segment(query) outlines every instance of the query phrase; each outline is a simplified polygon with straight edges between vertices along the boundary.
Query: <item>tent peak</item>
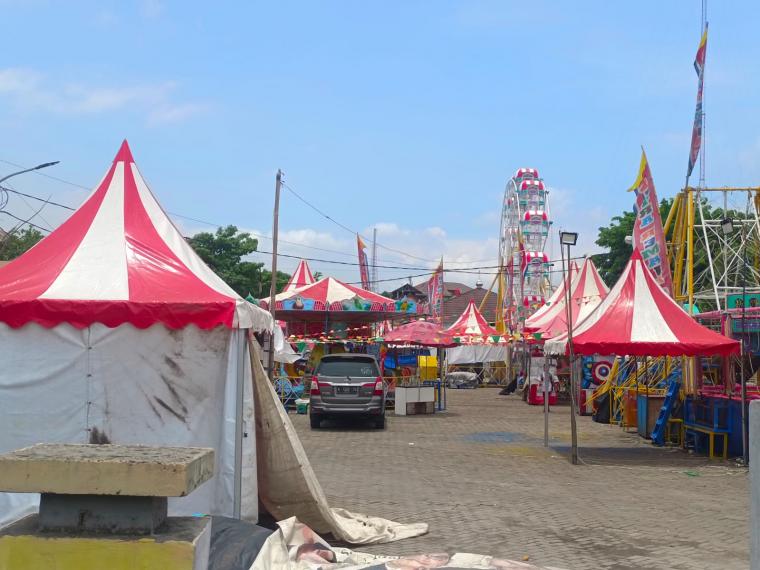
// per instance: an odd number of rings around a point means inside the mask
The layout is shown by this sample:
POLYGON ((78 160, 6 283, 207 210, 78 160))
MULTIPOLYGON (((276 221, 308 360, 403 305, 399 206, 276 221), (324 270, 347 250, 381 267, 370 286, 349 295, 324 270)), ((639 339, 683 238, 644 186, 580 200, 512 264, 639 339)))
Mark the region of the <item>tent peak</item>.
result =
POLYGON ((119 162, 121 161, 127 163, 134 163, 134 160, 127 139, 124 139, 115 158, 114 157, 114 162, 119 162))

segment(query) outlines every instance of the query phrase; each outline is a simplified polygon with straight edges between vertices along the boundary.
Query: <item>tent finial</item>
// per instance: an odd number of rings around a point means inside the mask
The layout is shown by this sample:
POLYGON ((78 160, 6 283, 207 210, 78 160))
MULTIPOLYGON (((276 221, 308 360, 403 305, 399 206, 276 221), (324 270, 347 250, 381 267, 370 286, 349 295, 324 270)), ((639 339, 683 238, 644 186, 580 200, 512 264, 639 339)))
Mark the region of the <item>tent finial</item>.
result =
POLYGON ((133 163, 134 161, 127 139, 124 139, 116 156, 114 162, 122 161, 126 163, 133 163))

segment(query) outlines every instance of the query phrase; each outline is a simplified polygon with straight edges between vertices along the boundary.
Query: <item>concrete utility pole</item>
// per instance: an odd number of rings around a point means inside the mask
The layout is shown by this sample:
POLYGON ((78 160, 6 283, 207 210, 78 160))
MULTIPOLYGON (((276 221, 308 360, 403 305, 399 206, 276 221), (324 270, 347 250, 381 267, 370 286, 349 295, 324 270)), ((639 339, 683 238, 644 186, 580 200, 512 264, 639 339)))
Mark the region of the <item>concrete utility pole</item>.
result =
MULTIPOLYGON (((276 311, 277 277, 277 265, 278 231, 279 205, 282 181, 282 172, 278 169, 276 176, 275 197, 273 217, 272 246, 272 253, 270 295, 269 309, 273 319, 276 319, 276 311)), ((270 336, 267 369, 267 373, 271 380, 274 380, 274 330, 270 336)), ((276 326, 276 320, 274 326, 276 326)))

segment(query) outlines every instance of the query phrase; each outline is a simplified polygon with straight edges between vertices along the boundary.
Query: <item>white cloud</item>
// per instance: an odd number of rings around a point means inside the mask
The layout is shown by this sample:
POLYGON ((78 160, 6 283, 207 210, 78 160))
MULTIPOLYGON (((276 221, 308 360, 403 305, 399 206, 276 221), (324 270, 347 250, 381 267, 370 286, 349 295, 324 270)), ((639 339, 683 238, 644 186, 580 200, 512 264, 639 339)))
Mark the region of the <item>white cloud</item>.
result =
MULTIPOLYGON (((378 265, 404 267, 409 269, 378 268, 379 287, 383 290, 392 289, 407 281, 408 276, 412 276, 415 283, 426 279, 428 275, 438 264, 441 254, 447 268, 451 270, 448 279, 473 284, 479 277, 488 284, 492 278, 493 268, 484 268, 479 275, 478 269, 465 273, 452 271, 477 266, 492 266, 496 264, 498 241, 496 237, 484 239, 451 239, 441 227, 413 228, 403 227, 395 223, 385 222, 377 225, 383 229, 378 232, 378 265)), ((299 256, 336 261, 344 263, 329 263, 321 261, 309 261, 312 270, 350 282, 359 282, 355 241, 350 234, 336 229, 336 233, 308 228, 281 230, 279 252, 295 257, 281 257, 278 261, 278 266, 281 270, 291 272, 295 267, 299 256)), ((271 251, 271 240, 267 237, 260 239, 260 250, 271 251)), ((269 259, 260 255, 254 255, 255 259, 269 264, 269 259)), ((255 234, 268 236, 269 232, 254 230, 245 230, 255 234)), ((364 231, 363 236, 371 239, 371 232, 364 231)))
POLYGON ((148 19, 157 19, 163 14, 165 7, 161 0, 142 0, 140 4, 140 11, 143 16, 148 19))
MULTIPOLYGON (((552 187, 549 194, 551 215, 553 220, 552 232, 556 235, 559 230, 563 229, 578 232, 579 236, 578 243, 573 254, 582 255, 588 255, 604 251, 595 244, 599 227, 609 224, 610 215, 605 209, 598 205, 590 206, 581 191, 552 187)), ((550 252, 559 256, 559 250, 550 252)))
POLYGON ((58 84, 53 80, 34 70, 22 68, 0 68, 0 96, 5 98, 19 109, 30 111, 40 111, 60 115, 92 115, 118 111, 127 109, 145 116, 149 125, 155 125, 183 121, 205 110, 207 106, 194 102, 177 102, 172 99, 177 86, 175 82, 165 82, 153 84, 139 84, 116 86, 96 86, 73 82, 58 84))
POLYGON ((208 106, 203 104, 193 103, 175 104, 165 104, 158 107, 149 114, 148 119, 148 124, 152 126, 166 124, 182 122, 191 117, 202 113, 208 111, 208 106))

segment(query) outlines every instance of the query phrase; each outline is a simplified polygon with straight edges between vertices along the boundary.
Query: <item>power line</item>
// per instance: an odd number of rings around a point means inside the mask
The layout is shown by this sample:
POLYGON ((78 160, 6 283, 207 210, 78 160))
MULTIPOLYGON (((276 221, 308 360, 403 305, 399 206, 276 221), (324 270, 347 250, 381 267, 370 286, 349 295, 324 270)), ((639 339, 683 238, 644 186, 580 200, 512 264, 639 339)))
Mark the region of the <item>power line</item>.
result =
POLYGON ((25 219, 19 217, 7 211, 2 211, 0 214, 4 214, 9 216, 24 224, 31 226, 39 230, 44 231, 49 233, 53 232, 50 229, 40 226, 25 219))
MULTIPOLYGON (((24 197, 36 200, 71 211, 75 211, 77 209, 68 205, 52 201, 8 187, 0 186, 5 191, 24 197)), ((346 252, 313 246, 291 241, 281 239, 280 241, 293 246, 346 256, 352 257, 355 255, 346 252)), ((222 225, 205 220, 188 216, 174 212, 167 212, 169 215, 208 225, 212 227, 223 227, 222 225)), ((246 232, 260 239, 273 240, 270 236, 253 232, 246 232)), ((404 268, 397 269, 412 269, 419 270, 428 268, 404 268)), ((472 261, 468 262, 448 262, 451 263, 473 263, 472 261)), ((381 264, 374 267, 385 268, 381 264)), ((395 267, 386 267, 389 268, 397 268, 395 267)))
MULTIPOLYGON (((289 186, 283 182, 284 187, 305 204, 316 211, 322 216, 336 224, 343 229, 355 235, 358 233, 333 218, 309 202, 289 186)), ((34 174, 83 190, 90 191, 90 187, 39 171, 33 171, 34 174)), ((346 252, 328 249, 284 240, 279 241, 300 247, 351 257, 355 254, 346 252)), ((410 258, 428 262, 436 262, 440 260, 419 257, 378 243, 378 247, 410 258)), ((166 212, 172 216, 193 221, 214 227, 223 227, 223 225, 173 212, 166 212)), ((63 204, 47 200, 49 204, 72 211, 76 211, 76 208, 63 204)), ((16 194, 42 201, 46 201, 39 197, 9 189, 16 194)), ((19 168, 25 168, 24 166, 8 160, 0 159, 0 163, 7 164, 19 168)), ((449 264, 477 263, 487 260, 474 260, 472 261, 448 261, 449 264)), ((271 240, 271 237, 260 234, 249 232, 257 238, 271 240)))
MULTIPOLYGON (((370 241, 368 237, 363 236, 358 232, 343 224, 304 198, 283 181, 282 186, 292 193, 293 195, 310 208, 339 227, 354 235, 358 235, 366 241, 370 241)), ((377 242, 377 247, 408 257, 422 261, 430 262, 434 263, 440 261, 437 259, 433 259, 425 258, 413 255, 406 252, 389 247, 377 242)), ((470 262, 452 262, 455 263, 472 263, 470 262)))
MULTIPOLYGON (((335 264, 349 266, 359 266, 359 263, 306 257, 288 254, 278 253, 277 256, 321 263, 335 264)), ((498 265, 486 265, 466 268, 448 268, 444 267, 444 271, 454 273, 475 274, 479 273, 483 270, 497 270, 501 267, 498 265)), ((425 274, 433 274, 437 270, 424 267, 378 265, 367 264, 370 267, 374 267, 382 269, 391 269, 413 271, 425 271, 425 274)), ((257 250, 252 253, 272 255, 272 251, 257 250)), ((569 261, 586 259, 584 256, 569 258, 569 261)), ((561 272, 561 269, 546 271, 549 273, 554 273, 561 272)), ((549 260, 550 265, 561 260, 549 260)), ((486 272, 485 274, 495 275, 499 271, 495 271, 490 273, 486 272)))

